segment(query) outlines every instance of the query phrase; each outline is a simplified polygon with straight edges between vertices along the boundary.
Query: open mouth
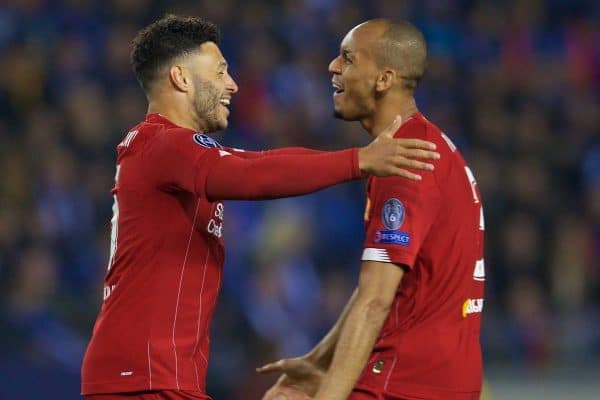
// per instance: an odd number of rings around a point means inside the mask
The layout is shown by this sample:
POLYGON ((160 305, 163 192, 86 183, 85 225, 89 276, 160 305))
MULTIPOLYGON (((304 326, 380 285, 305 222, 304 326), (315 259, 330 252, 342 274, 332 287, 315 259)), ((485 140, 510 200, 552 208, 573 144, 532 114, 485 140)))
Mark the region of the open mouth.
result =
POLYGON ((340 94, 344 92, 344 90, 342 86, 335 82, 332 82, 332 85, 334 90, 334 94, 340 94))
POLYGON ((230 104, 230 98, 222 98, 221 100, 220 98, 220 103, 225 106, 228 107, 230 104))

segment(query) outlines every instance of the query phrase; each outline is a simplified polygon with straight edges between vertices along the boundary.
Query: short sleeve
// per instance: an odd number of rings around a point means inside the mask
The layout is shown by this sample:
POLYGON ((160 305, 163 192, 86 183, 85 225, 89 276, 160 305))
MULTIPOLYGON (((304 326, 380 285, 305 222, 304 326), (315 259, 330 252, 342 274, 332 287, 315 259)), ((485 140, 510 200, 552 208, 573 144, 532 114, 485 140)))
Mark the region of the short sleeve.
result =
POLYGON ((144 165, 150 180, 160 189, 169 191, 183 191, 194 193, 198 196, 206 198, 205 189, 205 182, 213 164, 222 157, 230 155, 228 151, 224 150, 215 140, 206 135, 194 132, 190 130, 181 128, 163 130, 151 138, 144 151, 144 165))
POLYGON ((367 206, 365 217, 366 233, 362 261, 374 261, 387 262, 404 265, 412 269, 417 255, 440 208, 440 192, 433 173, 423 173, 423 181, 410 181, 399 177, 379 178, 372 178, 369 183, 367 206))

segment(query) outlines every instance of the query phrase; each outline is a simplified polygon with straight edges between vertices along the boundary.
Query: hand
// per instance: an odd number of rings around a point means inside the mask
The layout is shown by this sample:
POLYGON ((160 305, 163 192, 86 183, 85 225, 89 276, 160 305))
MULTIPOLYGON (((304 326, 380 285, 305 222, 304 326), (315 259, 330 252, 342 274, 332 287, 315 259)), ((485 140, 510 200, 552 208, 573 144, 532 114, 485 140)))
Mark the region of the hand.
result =
POLYGON ((300 390, 285 385, 280 383, 285 376, 286 375, 282 375, 276 384, 271 387, 265 394, 261 400, 312 400, 307 394, 300 390))
POLYGON ((431 164, 415 160, 415 158, 426 159, 440 159, 439 153, 432 151, 436 149, 435 144, 424 140, 403 138, 395 139, 394 135, 402 123, 401 117, 397 116, 393 123, 389 126, 374 140, 367 146, 359 149, 359 168, 363 174, 369 174, 377 176, 387 176, 394 175, 403 177, 414 180, 420 180, 421 176, 406 169, 417 169, 430 171, 435 167, 431 164))
POLYGON ((283 359, 256 369, 258 373, 267 373, 278 372, 283 373, 275 384, 266 393, 262 400, 309 400, 318 390, 325 373, 306 357, 299 357, 290 359, 283 359))

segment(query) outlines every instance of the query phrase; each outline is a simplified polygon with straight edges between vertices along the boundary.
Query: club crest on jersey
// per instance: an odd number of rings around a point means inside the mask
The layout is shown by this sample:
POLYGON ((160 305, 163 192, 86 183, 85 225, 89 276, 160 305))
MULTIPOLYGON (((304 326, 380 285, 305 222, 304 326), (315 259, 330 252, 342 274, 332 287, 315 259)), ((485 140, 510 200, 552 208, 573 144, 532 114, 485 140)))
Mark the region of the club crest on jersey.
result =
POLYGON ((391 198, 386 201, 383 206, 382 211, 382 220, 384 227, 390 230, 394 231, 401 227, 404 221, 405 215, 405 210, 402 202, 395 198, 391 198))
POLYGON ((193 135, 193 141, 197 144, 207 148, 223 148, 220 144, 210 137, 206 135, 197 133, 193 135))

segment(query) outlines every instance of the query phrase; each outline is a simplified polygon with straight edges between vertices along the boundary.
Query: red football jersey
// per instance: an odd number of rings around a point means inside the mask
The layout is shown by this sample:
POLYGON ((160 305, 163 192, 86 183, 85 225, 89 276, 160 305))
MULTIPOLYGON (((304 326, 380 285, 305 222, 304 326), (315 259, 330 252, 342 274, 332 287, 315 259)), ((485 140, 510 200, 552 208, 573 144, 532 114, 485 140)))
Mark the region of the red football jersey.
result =
POLYGON ((115 180, 110 259, 104 285, 104 300, 82 365, 82 394, 113 393, 165 389, 204 392, 209 349, 209 325, 221 285, 224 256, 223 230, 224 204, 213 199, 264 199, 301 194, 360 176, 356 149, 325 153, 303 149, 284 149, 267 152, 244 152, 223 148, 208 136, 177 126, 158 114, 149 114, 145 121, 133 128, 118 146, 117 169, 115 180))
POLYGON ((191 168, 192 161, 208 166, 221 156, 209 137, 196 135, 197 149, 190 146, 190 130, 173 126, 168 131, 163 128, 170 123, 157 115, 150 115, 146 121, 132 129, 118 147, 117 170, 113 191, 114 199, 109 270, 105 278, 104 299, 82 367, 82 393, 87 394, 175 388, 203 392, 208 354, 208 328, 221 283, 224 254, 222 232, 224 204, 193 195, 197 172, 208 171, 210 168, 191 168), (175 191, 178 186, 189 190, 175 191))
POLYGON ((368 363, 356 386, 387 393, 406 399, 478 399, 482 381, 482 363, 479 336, 485 277, 483 253, 484 227, 481 197, 472 173, 452 142, 439 129, 420 114, 416 114, 402 125, 395 136, 424 139, 435 143, 442 157, 435 165, 435 172, 422 174, 422 181, 414 182, 399 178, 369 178, 365 216, 366 235, 362 259, 401 264, 407 268, 386 321, 368 363))

